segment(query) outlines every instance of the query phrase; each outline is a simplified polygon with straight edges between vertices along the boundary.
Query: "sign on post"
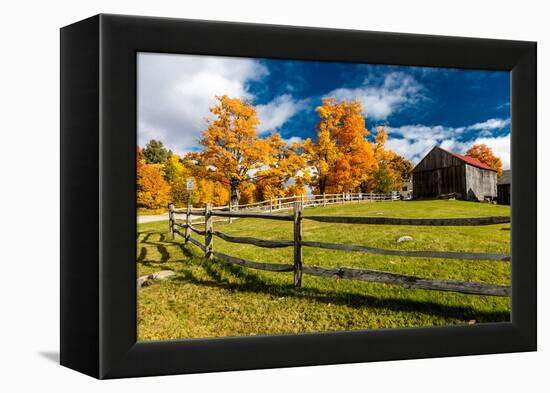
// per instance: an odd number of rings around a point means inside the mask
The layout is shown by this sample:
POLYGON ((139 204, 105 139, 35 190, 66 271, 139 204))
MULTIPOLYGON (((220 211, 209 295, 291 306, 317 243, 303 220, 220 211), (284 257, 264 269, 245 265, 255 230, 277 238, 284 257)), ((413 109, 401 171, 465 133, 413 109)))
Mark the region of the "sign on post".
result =
POLYGON ((192 191, 194 188, 194 178, 187 178, 186 181, 186 190, 188 191, 192 191))

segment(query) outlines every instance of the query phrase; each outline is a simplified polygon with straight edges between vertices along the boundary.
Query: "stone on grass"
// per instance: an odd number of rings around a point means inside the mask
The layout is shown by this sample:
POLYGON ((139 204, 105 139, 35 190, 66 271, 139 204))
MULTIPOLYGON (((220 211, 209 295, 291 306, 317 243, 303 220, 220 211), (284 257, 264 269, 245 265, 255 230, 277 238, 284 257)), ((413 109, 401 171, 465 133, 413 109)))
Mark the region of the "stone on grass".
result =
POLYGON ((151 274, 142 276, 137 279, 137 287, 138 289, 142 287, 148 286, 152 284, 154 280, 165 280, 172 276, 176 274, 174 271, 168 270, 164 270, 166 271, 161 271, 151 274))
POLYGON ((174 271, 168 270, 163 270, 165 271, 160 271, 153 274, 152 277, 155 280, 164 280, 171 276, 175 275, 176 274, 174 271))
POLYGON ((407 241, 413 241, 413 237, 409 236, 402 236, 397 239, 397 243, 399 243, 407 241))
POLYGON ((137 288, 139 288, 143 286, 146 286, 146 283, 149 279, 150 275, 145 275, 147 276, 142 276, 137 279, 137 288))

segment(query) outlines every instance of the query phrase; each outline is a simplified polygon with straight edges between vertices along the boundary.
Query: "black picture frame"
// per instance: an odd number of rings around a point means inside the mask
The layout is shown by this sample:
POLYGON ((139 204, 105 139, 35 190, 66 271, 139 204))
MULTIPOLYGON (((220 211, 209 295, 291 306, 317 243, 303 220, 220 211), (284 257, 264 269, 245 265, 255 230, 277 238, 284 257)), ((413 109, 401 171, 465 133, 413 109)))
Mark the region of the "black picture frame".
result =
POLYGON ((528 42, 279 26, 101 14, 61 29, 61 364, 97 378, 110 378, 343 363, 527 351, 536 351, 536 88, 536 43, 528 42), (153 342, 136 342, 136 108, 136 52, 155 52, 407 65, 504 70, 511 70, 511 165, 514 173, 512 213, 512 303, 511 322, 437 327, 369 330, 347 332, 197 339, 153 342))

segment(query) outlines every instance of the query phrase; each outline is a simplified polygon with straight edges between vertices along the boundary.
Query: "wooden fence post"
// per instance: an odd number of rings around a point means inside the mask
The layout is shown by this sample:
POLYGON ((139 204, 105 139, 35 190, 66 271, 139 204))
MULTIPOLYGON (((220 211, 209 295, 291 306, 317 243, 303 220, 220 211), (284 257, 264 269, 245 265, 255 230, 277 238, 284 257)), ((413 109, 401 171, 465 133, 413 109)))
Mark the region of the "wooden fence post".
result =
POLYGON ((302 252, 302 210, 303 208, 302 203, 296 201, 294 204, 294 218, 293 222, 294 232, 294 288, 301 288, 302 282, 302 261, 303 257, 302 252))
POLYGON ((269 208, 270 214, 273 210, 273 199, 274 198, 270 197, 270 203, 269 208))
POLYGON ((342 204, 346 203, 345 202, 345 194, 346 193, 342 192, 342 204))
POLYGON ((169 218, 169 230, 172 236, 172 239, 176 238, 175 237, 174 226, 174 222, 173 213, 174 205, 171 203, 168 204, 169 218))
POLYGON ((323 207, 327 206, 326 205, 326 200, 325 193, 323 193, 323 207))
POLYGON ((212 259, 213 245, 213 225, 211 211, 212 213, 212 207, 211 203, 207 203, 205 210, 205 255, 207 259, 212 259))
POLYGON ((187 244, 191 235, 191 231, 190 227, 191 223, 191 199, 189 196, 188 200, 186 214, 186 218, 185 237, 185 244, 187 244))
MULTIPOLYGON (((229 201, 229 210, 230 212, 234 210, 233 209, 231 198, 229 201)), ((228 222, 231 224, 233 222, 233 218, 231 217, 229 217, 228 222)))

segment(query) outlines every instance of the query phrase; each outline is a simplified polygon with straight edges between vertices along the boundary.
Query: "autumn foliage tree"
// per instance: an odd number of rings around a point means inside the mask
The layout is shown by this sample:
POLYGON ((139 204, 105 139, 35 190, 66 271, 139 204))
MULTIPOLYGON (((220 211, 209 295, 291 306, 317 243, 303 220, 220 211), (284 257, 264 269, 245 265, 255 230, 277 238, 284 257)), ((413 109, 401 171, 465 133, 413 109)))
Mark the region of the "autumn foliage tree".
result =
POLYGON ((304 155, 308 164, 315 169, 310 184, 317 193, 349 191, 357 188, 362 180, 372 168, 374 161, 374 152, 366 137, 370 134, 365 125, 365 120, 362 114, 362 105, 356 101, 349 102, 344 99, 340 104, 331 98, 325 98, 317 110, 320 120, 317 126, 318 132, 316 142, 308 138, 303 145, 304 155))
POLYGON ((164 179, 162 167, 157 164, 147 164, 143 158, 141 160, 138 153, 137 172, 137 205, 139 208, 156 209, 166 207, 170 200, 170 187, 167 181, 164 179))
POLYGON ((403 157, 396 154, 393 159, 390 160, 389 165, 391 169, 395 172, 398 177, 398 181, 402 183, 405 182, 410 181, 413 168, 413 166, 411 162, 403 157))
MULTIPOLYGON (((209 120, 200 140, 203 150, 189 153, 182 157, 166 149, 161 141, 151 140, 142 151, 138 149, 138 204, 140 208, 156 209, 170 202, 182 207, 189 201, 195 206, 203 206, 209 202, 219 206, 244 204, 287 196, 306 194, 307 185, 316 194, 348 192, 387 192, 400 188, 401 184, 409 179, 412 168, 411 163, 386 147, 388 135, 386 127, 379 127, 372 133, 367 129, 361 103, 357 101, 337 101, 332 98, 325 98, 316 110, 319 117, 316 138, 289 145, 277 131, 263 138, 257 135, 259 120, 255 109, 249 102, 223 95, 216 97, 216 105, 209 109, 214 117, 209 120), (189 176, 195 178, 195 187, 191 192, 186 189, 186 180, 189 176)), ((479 148, 471 154, 483 153, 483 160, 490 159, 483 149, 479 148)))
POLYGON ((303 144, 304 157, 307 163, 307 165, 313 168, 313 175, 310 182, 310 186, 319 194, 325 193, 330 173, 334 167, 340 155, 338 148, 328 129, 324 128, 318 131, 316 142, 309 138, 303 144))
POLYGON ((200 154, 205 164, 212 169, 210 176, 215 179, 229 185, 232 204, 238 204, 239 200, 241 184, 251 180, 250 172, 261 168, 267 159, 269 147, 267 142, 257 136, 256 129, 259 123, 256 111, 252 105, 237 98, 231 98, 225 95, 216 97, 218 104, 210 109, 215 118, 208 122, 207 130, 203 134, 200 144, 205 148, 200 154))
POLYGON ((497 175, 501 176, 503 171, 502 167, 502 163, 501 159, 495 156, 491 148, 484 144, 476 144, 471 147, 466 153, 466 155, 476 159, 492 168, 497 171, 497 175))
POLYGON ((304 157, 308 165, 313 168, 310 184, 314 191, 320 194, 327 192, 352 192, 359 191, 363 192, 372 191, 379 188, 375 175, 379 170, 381 165, 385 166, 378 175, 391 180, 391 188, 397 188, 402 180, 401 174, 396 172, 404 168, 397 168, 402 162, 391 163, 397 156, 393 151, 386 149, 387 132, 384 127, 378 127, 373 141, 369 142, 370 133, 365 124, 362 105, 357 101, 345 101, 337 102, 331 98, 326 98, 317 110, 320 120, 317 126, 318 133, 315 142, 308 138, 303 145, 304 157))
POLYGON ((172 183, 172 195, 175 195, 174 189, 179 189, 181 193, 186 195, 185 202, 189 197, 193 206, 203 206, 209 202, 217 206, 227 205, 229 202, 229 188, 227 184, 217 180, 216 176, 211 175, 212 171, 206 166, 204 162, 200 160, 201 155, 196 153, 188 153, 181 161, 185 169, 185 177, 181 177, 179 181, 172 183), (195 185, 193 191, 189 192, 186 188, 186 179, 190 177, 195 179, 195 185))
POLYGON ((267 140, 267 144, 268 152, 264 167, 256 173, 256 199, 263 200, 285 196, 286 188, 286 184, 292 179, 302 181, 309 176, 309 172, 305 167, 305 160, 298 152, 300 148, 299 144, 294 143, 291 147, 282 139, 280 133, 272 133, 267 140))

